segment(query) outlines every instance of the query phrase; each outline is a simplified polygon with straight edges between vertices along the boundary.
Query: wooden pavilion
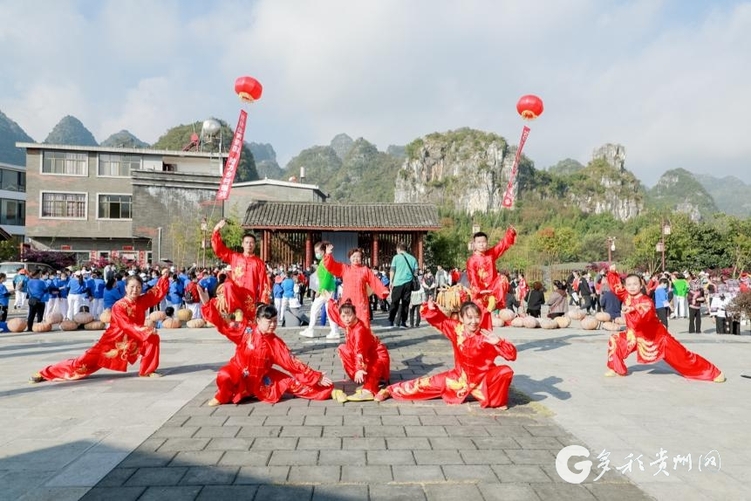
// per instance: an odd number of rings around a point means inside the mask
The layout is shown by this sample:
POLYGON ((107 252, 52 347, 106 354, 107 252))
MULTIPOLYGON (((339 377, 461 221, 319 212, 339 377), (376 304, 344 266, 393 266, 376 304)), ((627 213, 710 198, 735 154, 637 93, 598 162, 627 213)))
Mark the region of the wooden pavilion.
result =
POLYGON ((365 263, 371 267, 389 264, 396 251, 397 242, 404 242, 415 257, 422 269, 423 263, 424 238, 427 232, 440 229, 438 211, 436 205, 415 203, 399 203, 338 204, 319 202, 254 201, 248 205, 243 223, 244 227, 257 233, 262 260, 272 265, 302 263, 307 269, 314 261, 313 245, 321 240, 331 241, 335 247, 335 259, 346 262, 346 252, 353 247, 362 247, 365 251, 365 263))

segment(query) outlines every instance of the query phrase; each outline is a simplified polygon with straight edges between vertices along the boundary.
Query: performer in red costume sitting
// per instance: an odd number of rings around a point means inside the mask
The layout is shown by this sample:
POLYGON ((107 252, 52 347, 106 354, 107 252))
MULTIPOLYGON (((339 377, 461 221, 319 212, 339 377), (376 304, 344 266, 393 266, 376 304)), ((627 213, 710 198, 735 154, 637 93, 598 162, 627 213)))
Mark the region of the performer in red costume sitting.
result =
POLYGON ((256 309, 257 303, 273 304, 271 300, 271 285, 264 261, 254 254, 256 245, 256 237, 251 233, 247 233, 243 236, 242 243, 243 253, 233 252, 224 245, 220 231, 227 223, 223 218, 214 227, 211 240, 212 248, 217 257, 231 266, 231 270, 224 285, 224 298, 227 303, 219 308, 225 313, 233 312, 240 308, 252 322, 256 309))
POLYGON ((689 351, 671 335, 659 320, 652 300, 642 292, 642 278, 635 274, 627 275, 624 286, 616 269, 615 265, 611 265, 607 277, 610 288, 623 304, 622 313, 626 321, 627 331, 611 335, 608 345, 607 376, 628 375, 625 359, 636 350, 638 363, 650 364, 663 360, 685 378, 719 382, 725 382, 725 377, 719 369, 701 356, 689 351))
POLYGON ((328 309, 332 319, 336 324, 345 327, 345 343, 336 348, 345 372, 355 383, 362 384, 362 388, 357 390, 354 394, 346 398, 351 401, 367 401, 372 400, 379 389, 379 381, 389 381, 389 373, 390 357, 387 349, 373 333, 368 326, 358 319, 355 308, 349 301, 337 307, 334 299, 330 299, 328 309))
POLYGON ((125 280, 125 297, 119 300, 113 305, 110 324, 97 343, 78 358, 66 360, 48 367, 30 377, 30 382, 34 383, 57 380, 76 380, 86 377, 102 368, 123 372, 141 356, 139 376, 148 377, 158 377, 157 369, 159 364, 160 339, 155 328, 143 326, 149 308, 158 304, 169 291, 169 269, 163 269, 160 279, 149 291, 142 295, 142 279, 137 275, 128 276, 125 280))
POLYGON ((208 294, 199 286, 199 295, 203 304, 202 311, 204 318, 216 326, 217 330, 236 345, 236 351, 229 363, 220 369, 217 375, 217 384, 218 390, 213 399, 208 402, 209 407, 229 403, 237 403, 246 398, 255 397, 261 401, 269 403, 277 403, 286 392, 298 397, 314 400, 324 400, 332 397, 339 401, 344 394, 342 390, 334 389, 332 380, 320 372, 314 370, 292 355, 287 345, 274 333, 277 326, 277 312, 274 306, 263 304, 258 307, 255 317, 256 324, 252 324, 245 316, 241 322, 227 321, 223 318, 216 305, 216 298, 209 300, 208 294), (286 373, 272 367, 275 364, 287 371, 286 373))
POLYGON ((459 314, 459 321, 447 318, 432 300, 422 307, 421 314, 426 321, 438 329, 452 342, 455 362, 453 369, 441 373, 391 385, 377 393, 375 400, 381 401, 391 396, 397 400, 422 400, 442 397, 445 402, 452 404, 460 404, 470 395, 477 399, 483 408, 506 408, 509 388, 513 375, 513 370, 507 365, 496 366, 494 362, 499 355, 508 361, 514 361, 518 353, 514 345, 491 331, 480 328, 481 318, 481 310, 479 306, 469 301, 462 304, 459 314))
POLYGON ((343 290, 339 304, 341 305, 348 301, 355 307, 358 317, 366 327, 370 327, 370 314, 367 287, 369 286, 376 295, 382 299, 388 297, 389 291, 368 267, 363 265, 362 260, 364 253, 363 249, 359 248, 350 249, 348 255, 351 265, 346 265, 335 261, 332 254, 334 246, 329 243, 326 247, 326 253, 323 260, 324 266, 332 275, 342 278, 343 290))
POLYGON ((504 308, 506 303, 506 297, 509 287, 508 279, 503 275, 499 275, 495 263, 515 242, 516 236, 516 230, 509 226, 503 239, 488 251, 488 236, 483 232, 478 232, 473 235, 473 241, 474 251, 466 263, 467 276, 470 284, 471 298, 488 313, 483 313, 482 329, 492 329, 490 313, 494 310, 504 308))

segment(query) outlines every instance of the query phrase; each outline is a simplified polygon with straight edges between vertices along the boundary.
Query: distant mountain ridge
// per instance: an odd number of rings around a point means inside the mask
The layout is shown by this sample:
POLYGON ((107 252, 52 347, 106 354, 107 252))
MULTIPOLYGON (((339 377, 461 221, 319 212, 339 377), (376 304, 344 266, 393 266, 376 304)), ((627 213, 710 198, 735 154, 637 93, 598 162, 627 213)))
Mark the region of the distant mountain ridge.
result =
POLYGON ((80 120, 72 116, 68 115, 60 120, 44 141, 45 144, 73 145, 88 146, 99 146, 93 135, 83 124, 80 120))
POLYGON ((113 134, 103 141, 99 146, 108 147, 135 148, 148 148, 149 144, 139 139, 127 130, 122 130, 113 134))
POLYGON ((26 161, 25 150, 15 146, 16 142, 35 142, 17 123, 8 117, 0 110, 0 162, 21 166, 26 166, 26 161))

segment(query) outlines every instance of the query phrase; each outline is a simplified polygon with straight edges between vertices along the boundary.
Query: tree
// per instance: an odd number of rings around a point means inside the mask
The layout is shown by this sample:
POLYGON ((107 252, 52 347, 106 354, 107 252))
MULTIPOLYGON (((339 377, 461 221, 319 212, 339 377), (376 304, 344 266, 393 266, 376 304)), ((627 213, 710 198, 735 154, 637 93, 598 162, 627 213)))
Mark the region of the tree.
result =
POLYGON ((579 253, 579 239, 573 229, 567 227, 559 228, 554 228, 549 226, 539 230, 534 234, 532 247, 536 251, 540 253, 542 259, 545 264, 553 264, 574 259, 579 253))

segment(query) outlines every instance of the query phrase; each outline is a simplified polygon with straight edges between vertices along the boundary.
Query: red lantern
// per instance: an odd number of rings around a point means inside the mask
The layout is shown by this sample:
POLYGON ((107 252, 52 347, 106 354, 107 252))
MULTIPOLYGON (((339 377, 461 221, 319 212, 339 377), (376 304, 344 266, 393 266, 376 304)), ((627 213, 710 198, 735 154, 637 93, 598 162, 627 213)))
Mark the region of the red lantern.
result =
POLYGON ((261 98, 262 92, 262 86, 257 80, 249 76, 243 76, 236 79, 235 84, 235 91, 243 102, 251 103, 261 98))
POLYGON ((542 100, 538 96, 532 95, 524 95, 519 100, 517 104, 517 110, 524 120, 534 120, 540 115, 541 115, 544 109, 542 100))

